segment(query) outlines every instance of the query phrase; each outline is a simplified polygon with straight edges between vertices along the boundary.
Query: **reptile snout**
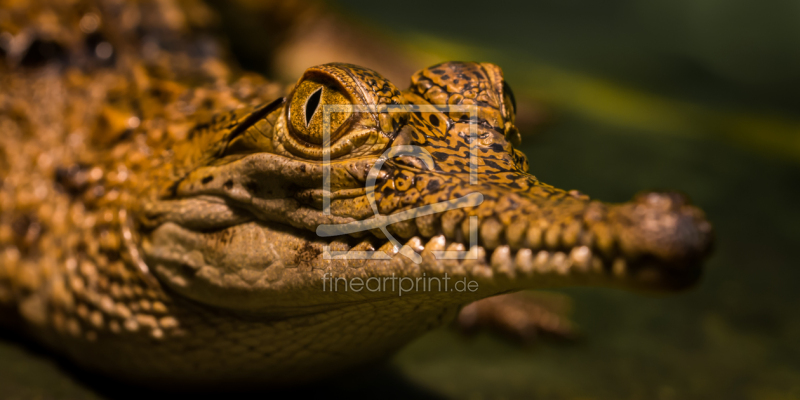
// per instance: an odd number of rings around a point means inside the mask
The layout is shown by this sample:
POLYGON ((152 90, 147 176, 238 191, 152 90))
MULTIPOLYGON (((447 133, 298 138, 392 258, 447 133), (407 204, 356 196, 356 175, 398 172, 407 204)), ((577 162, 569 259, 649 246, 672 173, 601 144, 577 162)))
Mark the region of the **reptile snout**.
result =
POLYGON ((620 205, 614 210, 619 250, 640 269, 640 276, 645 280, 656 280, 672 288, 681 288, 694 283, 700 275, 700 264, 709 253, 713 243, 713 228, 700 209, 692 205, 687 196, 674 192, 644 192, 635 196, 631 202, 620 205))
POLYGON ((702 256, 706 253, 712 240, 713 231, 711 225, 706 219, 704 213, 698 208, 692 205, 687 196, 676 192, 644 192, 635 196, 633 202, 628 205, 624 205, 622 210, 625 215, 632 223, 629 229, 623 230, 620 242, 623 251, 633 254, 640 253, 651 254, 665 261, 679 261, 683 259, 702 256))

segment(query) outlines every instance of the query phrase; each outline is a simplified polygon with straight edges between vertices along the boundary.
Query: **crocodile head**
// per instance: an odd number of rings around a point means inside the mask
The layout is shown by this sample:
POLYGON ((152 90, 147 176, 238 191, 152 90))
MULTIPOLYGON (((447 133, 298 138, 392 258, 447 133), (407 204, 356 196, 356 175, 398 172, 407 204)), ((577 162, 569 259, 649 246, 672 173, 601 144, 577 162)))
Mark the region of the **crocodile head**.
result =
MULTIPOLYGON (((236 110, 195 128, 188 140, 172 149, 176 156, 157 200, 146 204, 141 223, 150 229, 142 242, 147 261, 161 281, 182 295, 205 304, 248 312, 293 315, 301 310, 311 312, 353 302, 376 301, 399 294, 382 286, 380 290, 330 290, 336 279, 404 277, 450 277, 455 281, 465 277, 475 281, 479 290, 445 294, 444 303, 460 303, 512 290, 567 285, 608 285, 637 290, 676 290, 696 282, 712 241, 712 231, 702 212, 677 193, 645 192, 624 204, 606 204, 575 191, 566 191, 544 184, 528 173, 527 158, 516 148, 522 139, 515 125, 515 99, 498 66, 489 63, 447 62, 417 72, 404 92, 374 71, 351 65, 327 64, 307 69, 289 96, 260 107, 236 110)), ((410 299, 434 295, 416 288, 410 299)))

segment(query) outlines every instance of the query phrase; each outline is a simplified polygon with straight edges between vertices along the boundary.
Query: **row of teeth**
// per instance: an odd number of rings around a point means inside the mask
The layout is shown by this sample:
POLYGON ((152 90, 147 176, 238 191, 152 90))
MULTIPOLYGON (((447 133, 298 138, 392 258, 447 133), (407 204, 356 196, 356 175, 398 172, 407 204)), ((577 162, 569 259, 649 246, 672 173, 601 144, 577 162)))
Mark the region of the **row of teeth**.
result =
MULTIPOLYGON (((628 264, 624 258, 616 258, 609 262, 594 254, 588 246, 577 246, 568 251, 520 249, 515 251, 508 245, 502 245, 494 249, 488 258, 485 246, 471 246, 463 259, 437 259, 433 252, 439 251, 462 252, 467 249, 464 244, 456 242, 448 242, 444 235, 436 235, 425 244, 419 236, 409 239, 405 245, 423 257, 419 267, 423 270, 438 276, 445 273, 456 276, 467 276, 489 278, 496 276, 504 276, 508 278, 549 275, 556 276, 566 276, 572 274, 606 274, 610 273, 616 277, 624 277, 628 272, 628 264)), ((409 266, 415 265, 412 260, 397 252, 392 244, 387 242, 372 255, 371 259, 381 259, 388 255, 395 259, 399 259, 409 266)), ((369 246, 356 246, 352 251, 362 251, 369 246)))
MULTIPOLYGON (((608 232, 594 231, 608 229, 602 224, 594 224, 590 230, 579 219, 565 225, 557 224, 547 224, 542 221, 531 222, 523 217, 506 225, 494 218, 486 218, 480 222, 478 233, 482 243, 489 249, 498 248, 503 245, 507 245, 516 250, 527 248, 531 249, 564 250, 580 247, 586 247, 602 253, 605 258, 614 258, 617 249, 612 235, 608 232)), ((465 219, 459 210, 447 211, 439 220, 439 216, 429 215, 389 226, 390 232, 404 238, 410 238, 416 235, 427 238, 442 234, 448 239, 463 242, 470 237, 471 226, 469 219, 465 219), (449 212, 459 216, 455 218, 448 218, 449 212)), ((382 237, 381 232, 375 232, 377 236, 382 237)), ((579 253, 578 260, 584 259, 579 253)))

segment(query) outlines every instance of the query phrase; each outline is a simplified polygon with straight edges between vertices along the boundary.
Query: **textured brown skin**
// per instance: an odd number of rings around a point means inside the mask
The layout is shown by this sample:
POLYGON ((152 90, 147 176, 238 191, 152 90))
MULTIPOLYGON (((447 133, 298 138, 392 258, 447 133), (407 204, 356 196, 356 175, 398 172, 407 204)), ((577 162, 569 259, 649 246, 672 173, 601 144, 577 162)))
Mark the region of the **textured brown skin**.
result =
MULTIPOLYGON (((54 2, 25 9, 4 3, 0 32, 53 44, 58 51, 31 58, 25 45, 4 46, 0 83, 0 308, 7 320, 81 365, 121 379, 153 385, 279 384, 311 380, 380 358, 427 331, 453 319, 462 305, 491 296, 526 289, 570 285, 608 285, 637 290, 675 290, 696 282, 713 236, 702 212, 674 193, 645 193, 626 204, 606 204, 541 183, 527 172, 526 157, 513 147, 520 143, 512 97, 497 65, 449 62, 415 73, 410 88, 402 91, 370 69, 340 63, 309 68, 293 91, 230 66, 220 44, 202 34, 209 11, 198 3, 143 2, 85 2, 76 6, 54 2), (388 229, 424 257, 420 265, 397 253, 379 231, 325 239, 314 234, 318 225, 374 218, 363 191, 368 171, 386 147, 411 144, 428 149, 437 164, 432 171, 410 156, 386 161, 374 191, 381 214, 391 214, 480 191, 485 199, 480 205, 399 222, 388 229), (322 86, 324 101, 345 101, 355 104, 456 104, 479 105, 479 184, 470 186, 467 174, 469 122, 456 112, 376 114, 360 113, 334 121, 331 216, 322 213, 320 112, 305 127, 305 100, 322 86), (347 278, 446 276, 477 281, 476 292, 418 292, 400 296, 395 292, 323 291, 323 275, 347 278), (382 250, 395 255, 389 260, 324 260, 322 245, 338 250, 382 250), (476 260, 436 261, 431 250, 469 250, 476 260), (468 249, 468 216, 479 216, 479 247, 468 249), (113 57, 98 57, 93 34, 113 45, 113 57)), ((467 309, 477 315, 498 306, 495 301, 467 309)))

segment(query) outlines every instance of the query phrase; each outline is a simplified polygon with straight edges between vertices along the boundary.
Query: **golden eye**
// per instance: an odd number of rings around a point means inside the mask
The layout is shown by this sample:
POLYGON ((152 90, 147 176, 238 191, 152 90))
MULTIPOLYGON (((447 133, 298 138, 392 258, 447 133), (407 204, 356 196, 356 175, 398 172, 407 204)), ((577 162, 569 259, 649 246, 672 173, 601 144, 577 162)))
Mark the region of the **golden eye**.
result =
POLYGON ((298 138, 309 144, 322 145, 325 133, 324 122, 326 111, 330 120, 329 133, 331 142, 336 140, 344 133, 345 129, 340 129, 352 114, 351 102, 336 83, 325 79, 315 78, 310 78, 301 82, 296 88, 293 94, 287 117, 289 121, 292 133, 298 138))

